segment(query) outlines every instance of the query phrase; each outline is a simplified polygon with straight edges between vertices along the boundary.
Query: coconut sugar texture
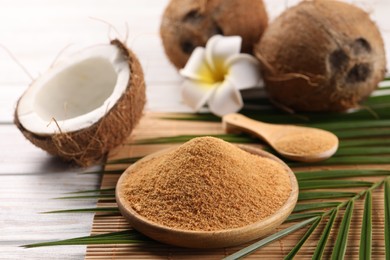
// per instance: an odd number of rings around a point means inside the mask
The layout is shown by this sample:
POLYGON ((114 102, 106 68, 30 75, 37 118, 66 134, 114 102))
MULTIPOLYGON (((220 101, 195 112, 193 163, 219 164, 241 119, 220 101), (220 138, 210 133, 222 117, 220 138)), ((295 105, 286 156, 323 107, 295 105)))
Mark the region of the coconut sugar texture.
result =
POLYGON ((291 192, 291 184, 288 172, 284 166, 273 160, 248 153, 233 145, 219 139, 211 137, 194 138, 173 151, 145 162, 140 162, 138 166, 132 169, 122 187, 124 199, 137 213, 149 220, 168 227, 185 230, 212 231, 241 227, 261 220, 269 216, 279 209, 287 200, 291 192))
POLYGON ((279 139, 274 143, 274 147, 285 152, 298 155, 307 155, 323 153, 333 149, 335 146, 335 141, 332 135, 327 135, 322 132, 312 131, 314 132, 292 133, 283 137, 279 139))

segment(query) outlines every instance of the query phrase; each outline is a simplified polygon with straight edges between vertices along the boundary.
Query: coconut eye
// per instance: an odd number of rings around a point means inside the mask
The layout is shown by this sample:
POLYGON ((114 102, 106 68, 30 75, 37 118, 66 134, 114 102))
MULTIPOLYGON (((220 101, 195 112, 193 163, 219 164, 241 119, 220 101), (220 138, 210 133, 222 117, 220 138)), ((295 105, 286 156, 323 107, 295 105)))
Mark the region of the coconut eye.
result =
POLYGON ((365 39, 363 38, 358 38, 353 42, 351 47, 353 52, 355 55, 359 55, 369 53, 372 51, 370 43, 365 39))
POLYGON ((346 79, 348 83, 354 83, 363 82, 367 80, 367 79, 371 74, 372 70, 369 63, 364 63, 360 64, 357 64, 349 71, 346 79))
POLYGON ((183 52, 187 54, 191 54, 193 50, 194 50, 196 46, 190 41, 186 40, 181 43, 181 48, 183 52))
POLYGON ((339 49, 332 52, 329 57, 329 61, 333 69, 337 71, 342 69, 345 65, 347 65, 349 61, 349 57, 348 56, 343 50, 339 49))

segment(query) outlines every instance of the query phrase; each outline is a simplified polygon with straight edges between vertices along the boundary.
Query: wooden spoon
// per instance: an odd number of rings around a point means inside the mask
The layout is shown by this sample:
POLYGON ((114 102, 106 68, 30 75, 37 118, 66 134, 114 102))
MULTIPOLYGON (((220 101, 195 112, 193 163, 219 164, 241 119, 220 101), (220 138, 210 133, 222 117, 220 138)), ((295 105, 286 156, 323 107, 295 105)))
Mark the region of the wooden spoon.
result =
POLYGON ((231 133, 248 132, 262 139, 273 147, 278 153, 286 158, 297 161, 306 162, 315 162, 324 160, 329 158, 337 151, 339 142, 337 136, 330 132, 324 130, 313 128, 289 125, 276 125, 253 120, 240 114, 228 114, 223 117, 223 125, 226 132, 231 133))
POLYGON ((243 150, 256 155, 274 160, 281 164, 289 175, 291 183, 291 192, 285 203, 276 211, 273 214, 262 220, 243 227, 237 228, 227 229, 216 231, 196 231, 177 229, 162 225, 151 221, 137 213, 129 204, 125 198, 125 184, 131 181, 132 176, 136 174, 136 170, 139 164, 153 159, 171 151, 173 149, 164 150, 145 157, 136 163, 132 165, 122 174, 117 183, 116 188, 116 200, 120 211, 123 215, 135 229, 149 237, 161 242, 178 246, 194 248, 218 248, 232 246, 244 243, 264 236, 274 231, 276 227, 280 225, 291 213, 296 204, 298 196, 298 186, 296 178, 292 171, 286 164, 276 157, 269 153, 253 147, 245 146, 238 146, 243 150))

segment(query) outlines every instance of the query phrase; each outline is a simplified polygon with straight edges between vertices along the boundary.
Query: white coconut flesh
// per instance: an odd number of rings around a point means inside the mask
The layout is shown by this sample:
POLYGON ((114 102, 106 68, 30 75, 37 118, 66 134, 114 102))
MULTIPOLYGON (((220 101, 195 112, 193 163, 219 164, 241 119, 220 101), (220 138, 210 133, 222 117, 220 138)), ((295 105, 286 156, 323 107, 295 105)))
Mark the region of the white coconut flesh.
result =
POLYGON ((116 103, 126 90, 129 82, 130 74, 130 70, 127 59, 123 55, 121 50, 114 45, 98 45, 79 52, 58 63, 54 66, 46 73, 34 82, 20 99, 17 109, 17 114, 19 121, 24 128, 30 132, 40 135, 50 135, 60 133, 74 132, 89 127, 101 119, 116 103))

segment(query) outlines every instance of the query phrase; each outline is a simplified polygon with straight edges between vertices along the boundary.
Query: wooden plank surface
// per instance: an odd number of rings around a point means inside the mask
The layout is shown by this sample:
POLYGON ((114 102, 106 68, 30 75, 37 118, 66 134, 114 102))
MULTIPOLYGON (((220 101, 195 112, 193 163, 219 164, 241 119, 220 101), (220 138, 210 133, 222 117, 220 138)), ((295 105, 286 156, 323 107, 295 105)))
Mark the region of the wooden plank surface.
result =
POLYGON ((80 170, 63 163, 30 144, 16 129, 14 125, 0 125, 0 140, 2 149, 0 157, 0 259, 72 259, 83 258, 85 247, 75 247, 70 252, 68 248, 60 247, 55 250, 46 248, 31 249, 27 250, 19 246, 26 244, 88 235, 92 220, 93 214, 87 214, 83 216, 75 215, 55 215, 41 214, 40 212, 55 210, 63 208, 94 207, 96 200, 70 201, 55 200, 52 198, 63 196, 67 192, 97 188, 100 180, 97 176, 79 174, 80 170))
MULTIPOLYGON (((159 145, 130 145, 134 140, 164 136, 187 135, 220 134, 224 132, 220 123, 196 122, 158 119, 164 114, 147 113, 135 131, 126 144, 121 146, 110 154, 109 160, 131 157, 140 157, 174 145, 167 144, 159 145)), ((187 249, 156 243, 158 244, 134 245, 110 245, 88 246, 86 260, 96 259, 143 259, 219 259, 240 250, 243 246, 211 250, 187 249)), ((384 259, 384 219, 383 187, 373 192, 373 242, 372 259, 384 259)), ((300 239, 306 230, 304 228, 279 241, 273 243, 249 256, 248 259, 282 259, 300 239)), ((119 214, 112 216, 106 216, 99 214, 95 216, 92 228, 92 234, 100 234, 126 230, 131 228, 125 219, 119 214)), ((364 204, 362 199, 355 203, 354 215, 351 226, 350 235, 351 242, 348 246, 346 255, 347 259, 358 259, 359 243, 362 213, 364 204)), ((319 237, 319 231, 325 226, 322 224, 308 241, 297 256, 297 259, 311 259, 315 247, 319 237)), ((104 174, 102 181, 101 189, 115 187, 119 174, 104 174)), ((108 207, 116 207, 115 201, 100 201, 97 206, 108 207)), ((375 177, 373 178, 355 178, 356 180, 379 181, 384 177, 375 177)), ((333 245, 329 245, 324 253, 328 258, 332 252, 333 245)), ((329 240, 334 243, 336 235, 332 232, 329 240)), ((390 169, 390 165, 374 166, 383 169, 390 169)), ((362 168, 362 166, 352 165, 344 168, 362 168)), ((360 191, 363 189, 343 189, 343 191, 360 191)), ((335 228, 340 224, 340 218, 336 219, 335 228)), ((290 225, 284 224, 275 232, 290 225)), ((259 148, 261 143, 251 144, 259 148)), ((373 166, 363 166, 363 168, 372 168, 373 166)), ((338 216, 343 215, 343 209, 338 216)), ((115 169, 111 165, 108 169, 115 169)), ((317 169, 313 167, 304 169, 317 169)), ((329 168, 340 168, 334 166, 329 168)), ((334 201, 344 201, 339 199, 334 201)))

